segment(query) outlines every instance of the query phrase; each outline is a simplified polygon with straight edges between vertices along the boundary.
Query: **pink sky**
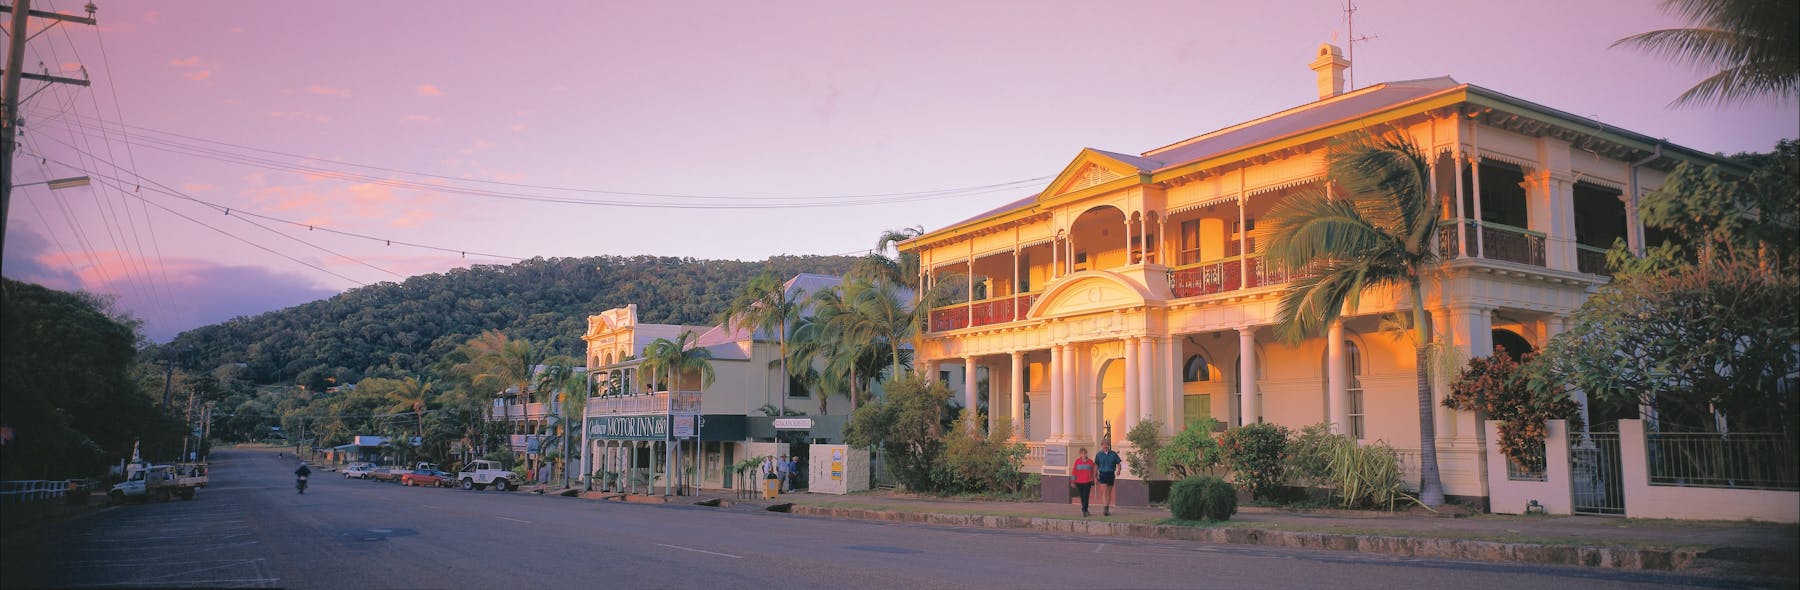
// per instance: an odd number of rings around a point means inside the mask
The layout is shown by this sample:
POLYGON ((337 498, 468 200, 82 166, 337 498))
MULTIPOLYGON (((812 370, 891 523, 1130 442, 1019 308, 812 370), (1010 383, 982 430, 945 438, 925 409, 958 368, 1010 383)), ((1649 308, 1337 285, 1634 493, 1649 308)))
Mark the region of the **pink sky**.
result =
MULTIPOLYGON (((116 295, 158 341, 195 326, 311 300, 359 285, 501 259, 460 256, 287 227, 283 235, 143 187, 153 183, 241 211, 383 238, 510 256, 660 255, 757 260, 775 254, 843 254, 867 249, 882 229, 916 225, 935 228, 1036 191, 1043 182, 894 204, 754 210, 676 209, 550 203, 457 194, 442 187, 650 204, 772 203, 776 197, 838 197, 991 185, 1054 175, 1084 146, 1132 154, 1313 100, 1316 86, 1307 65, 1318 43, 1344 37, 1341 2, 1292 0, 1258 2, 560 3, 382 2, 101 4, 101 30, 73 25, 33 40, 27 63, 94 76, 92 89, 52 88, 30 102, 16 183, 87 173, 146 181, 52 192, 34 186, 17 191, 8 225, 7 276, 116 295), (213 159, 175 153, 197 143, 157 132, 448 178, 363 170, 374 178, 348 180, 220 161, 250 155, 290 168, 299 159, 213 144, 213 159), (694 199, 559 192, 454 179, 710 197, 694 199), (156 204, 326 270, 328 275, 156 208, 156 204), (99 127, 122 118, 130 137, 99 127)), ((1356 33, 1379 37, 1355 49, 1358 85, 1443 75, 1708 152, 1768 151, 1779 138, 1800 135, 1795 105, 1669 110, 1665 104, 1702 74, 1607 44, 1635 32, 1678 25, 1647 2, 1465 2, 1364 0, 1356 33)), ((34 9, 79 10, 76 1, 36 1, 34 9)))

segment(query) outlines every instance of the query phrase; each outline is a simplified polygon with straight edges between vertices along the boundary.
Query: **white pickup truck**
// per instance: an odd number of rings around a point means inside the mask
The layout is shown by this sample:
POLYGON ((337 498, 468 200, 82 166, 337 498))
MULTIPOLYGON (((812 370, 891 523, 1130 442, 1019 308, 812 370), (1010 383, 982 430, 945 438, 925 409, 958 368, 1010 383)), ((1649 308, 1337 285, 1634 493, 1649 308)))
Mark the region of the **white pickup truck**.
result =
POLYGON ((127 480, 113 486, 108 494, 115 502, 127 499, 148 499, 167 500, 175 496, 187 500, 195 496, 197 489, 207 485, 206 463, 179 463, 162 465, 134 464, 127 467, 127 480))
POLYGON ((506 491, 510 489, 516 489, 519 485, 518 476, 509 470, 502 469, 498 461, 476 460, 468 463, 457 473, 456 478, 462 488, 466 490, 483 490, 490 486, 499 491, 506 491))

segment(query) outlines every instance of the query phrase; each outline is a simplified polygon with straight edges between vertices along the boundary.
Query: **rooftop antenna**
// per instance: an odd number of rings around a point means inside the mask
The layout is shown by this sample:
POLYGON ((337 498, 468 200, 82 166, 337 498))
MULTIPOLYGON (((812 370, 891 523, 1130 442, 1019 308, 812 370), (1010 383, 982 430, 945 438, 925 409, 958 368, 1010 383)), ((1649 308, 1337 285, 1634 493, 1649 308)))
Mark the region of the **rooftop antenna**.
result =
POLYGON ((1346 70, 1347 91, 1355 89, 1354 76, 1355 61, 1354 56, 1354 49, 1357 43, 1378 39, 1379 35, 1357 37, 1354 31, 1354 13, 1358 10, 1355 6, 1354 0, 1346 0, 1344 10, 1347 28, 1346 37, 1347 53, 1346 58, 1351 64, 1346 70))

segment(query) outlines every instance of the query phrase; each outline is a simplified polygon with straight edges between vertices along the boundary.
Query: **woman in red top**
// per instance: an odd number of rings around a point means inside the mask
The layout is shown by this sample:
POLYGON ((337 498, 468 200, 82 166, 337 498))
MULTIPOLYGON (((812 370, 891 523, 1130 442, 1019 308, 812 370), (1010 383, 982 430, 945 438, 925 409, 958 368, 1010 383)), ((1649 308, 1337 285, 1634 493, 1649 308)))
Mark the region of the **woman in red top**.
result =
POLYGON ((1084 447, 1080 447, 1077 460, 1074 462, 1072 470, 1073 480, 1081 501, 1083 517, 1089 516, 1089 503, 1090 493, 1096 479, 1097 469, 1095 463, 1088 457, 1088 450, 1084 447))

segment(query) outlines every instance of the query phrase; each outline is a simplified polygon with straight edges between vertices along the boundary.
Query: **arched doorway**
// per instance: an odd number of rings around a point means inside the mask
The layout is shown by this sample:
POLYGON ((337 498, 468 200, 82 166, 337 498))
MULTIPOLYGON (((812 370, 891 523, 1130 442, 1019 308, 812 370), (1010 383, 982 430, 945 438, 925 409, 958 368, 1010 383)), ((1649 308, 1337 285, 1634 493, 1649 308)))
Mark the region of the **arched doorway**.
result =
POLYGON ((1519 361, 1527 354, 1532 352, 1536 349, 1522 336, 1512 331, 1504 329, 1494 329, 1491 334, 1492 341, 1497 349, 1504 351, 1513 361, 1519 361))
POLYGON ((1125 364, 1122 358, 1113 358, 1105 361, 1100 368, 1097 389, 1102 397, 1101 410, 1097 426, 1097 441, 1111 440, 1115 442, 1122 440, 1131 426, 1125 423, 1125 364))

